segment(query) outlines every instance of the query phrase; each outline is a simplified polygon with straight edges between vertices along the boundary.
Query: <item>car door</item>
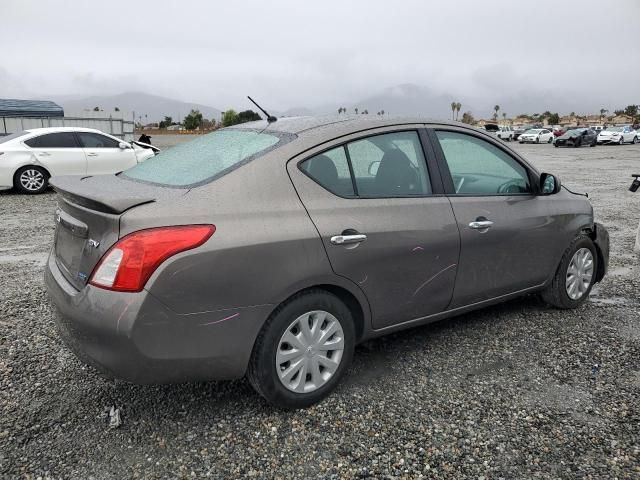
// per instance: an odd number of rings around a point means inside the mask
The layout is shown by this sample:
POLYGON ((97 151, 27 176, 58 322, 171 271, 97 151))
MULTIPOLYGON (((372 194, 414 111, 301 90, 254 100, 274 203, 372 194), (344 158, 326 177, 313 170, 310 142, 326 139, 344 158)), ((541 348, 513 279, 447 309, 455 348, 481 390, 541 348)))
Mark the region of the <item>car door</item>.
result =
POLYGON ((137 162, 133 148, 127 148, 121 149, 119 146, 121 142, 108 136, 92 132, 77 132, 78 139, 83 148, 87 158, 87 175, 113 174, 125 170, 134 166, 137 162))
POLYGON ((451 308, 461 307, 543 284, 554 269, 557 255, 548 245, 564 244, 565 240, 550 220, 550 209, 548 197, 536 196, 533 186, 535 176, 524 163, 498 144, 474 132, 442 127, 429 132, 443 175, 443 180, 457 220, 461 238, 461 251, 456 282, 451 308))
POLYGON ((80 147, 73 132, 67 131, 42 134, 28 139, 23 142, 32 154, 34 164, 40 164, 52 175, 82 175, 86 174, 87 168, 87 163, 84 151, 80 147))
POLYGON ((361 133, 322 145, 289 162, 287 168, 294 185, 320 235, 334 272, 349 279, 364 292, 370 304, 374 328, 379 329, 446 310, 453 293, 459 253, 459 234, 450 203, 443 194, 442 185, 433 155, 426 155, 430 159, 428 168, 418 128, 414 126, 361 133))

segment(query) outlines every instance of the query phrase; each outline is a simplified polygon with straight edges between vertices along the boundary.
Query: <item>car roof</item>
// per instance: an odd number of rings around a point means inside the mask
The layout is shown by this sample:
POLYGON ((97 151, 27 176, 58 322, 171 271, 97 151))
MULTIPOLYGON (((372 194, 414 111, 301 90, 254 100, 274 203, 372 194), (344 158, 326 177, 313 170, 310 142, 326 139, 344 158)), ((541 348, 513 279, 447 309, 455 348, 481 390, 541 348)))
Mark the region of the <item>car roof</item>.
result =
POLYGON ((108 134, 99 130, 95 129, 80 127, 46 127, 42 128, 31 128, 23 130, 31 134, 34 133, 42 134, 46 133, 67 132, 71 131, 82 132, 86 132, 99 133, 108 135, 108 134))
POLYGON ((303 136, 308 133, 314 134, 321 129, 328 137, 332 134, 342 134, 374 128, 407 124, 427 124, 448 125, 478 130, 468 125, 458 122, 428 119, 420 117, 385 115, 383 116, 362 114, 358 115, 343 115, 319 116, 284 117, 270 124, 265 120, 245 123, 231 127, 235 128, 243 128, 293 134, 303 136))

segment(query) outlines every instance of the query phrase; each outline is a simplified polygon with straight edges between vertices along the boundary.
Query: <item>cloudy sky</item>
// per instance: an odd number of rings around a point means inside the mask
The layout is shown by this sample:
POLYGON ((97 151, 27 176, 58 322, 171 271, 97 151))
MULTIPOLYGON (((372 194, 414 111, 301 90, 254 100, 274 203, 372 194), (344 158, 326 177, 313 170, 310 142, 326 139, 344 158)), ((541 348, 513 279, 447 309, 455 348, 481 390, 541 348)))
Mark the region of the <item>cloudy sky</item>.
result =
POLYGON ((636 33, 640 25, 640 0, 527 1, 461 0, 431 1, 395 0, 241 1, 125 1, 1 0, 0 97, 28 98, 67 95, 100 95, 139 91, 222 108, 245 105, 247 93, 277 109, 351 103, 401 84, 414 84, 434 94, 455 97, 483 112, 496 103, 514 102, 519 108, 586 111, 602 107, 612 109, 640 103, 640 50, 636 33))

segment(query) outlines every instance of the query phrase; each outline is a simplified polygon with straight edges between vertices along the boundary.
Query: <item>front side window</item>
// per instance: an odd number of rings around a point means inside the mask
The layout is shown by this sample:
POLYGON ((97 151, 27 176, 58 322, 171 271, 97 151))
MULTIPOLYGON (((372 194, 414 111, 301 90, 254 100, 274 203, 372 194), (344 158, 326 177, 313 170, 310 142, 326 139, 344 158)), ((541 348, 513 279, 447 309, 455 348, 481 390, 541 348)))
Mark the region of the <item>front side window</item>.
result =
POLYGON ((271 150, 288 141, 293 137, 289 134, 266 133, 247 129, 223 129, 200 137, 192 141, 175 146, 125 171, 122 175, 128 178, 161 185, 180 187, 194 186, 220 177, 251 160, 255 159, 271 150))
POLYGON ((456 194, 477 195, 514 194, 531 193, 531 187, 526 169, 512 157, 489 142, 467 134, 445 131, 437 131, 436 134, 447 164, 451 174, 456 194))
POLYGON ((392 197, 431 194, 431 186, 425 160, 419 138, 415 131, 375 135, 351 142, 318 155, 302 162, 300 168, 323 187, 335 194, 343 196, 376 197, 392 197))
POLYGON ((80 143, 83 148, 119 148, 119 144, 120 142, 106 136, 94 133, 88 132, 77 132, 80 143))
POLYGON ((26 140, 24 143, 33 148, 79 148, 73 132, 59 132, 55 133, 46 134, 26 140))

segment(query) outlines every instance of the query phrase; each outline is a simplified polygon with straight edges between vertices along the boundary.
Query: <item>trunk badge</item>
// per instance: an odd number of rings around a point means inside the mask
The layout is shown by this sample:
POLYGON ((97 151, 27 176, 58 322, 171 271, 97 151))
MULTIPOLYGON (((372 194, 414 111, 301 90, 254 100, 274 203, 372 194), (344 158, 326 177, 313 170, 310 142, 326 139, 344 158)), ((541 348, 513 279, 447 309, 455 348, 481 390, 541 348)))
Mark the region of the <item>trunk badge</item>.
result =
POLYGON ((98 248, 98 247, 100 244, 101 243, 97 241, 92 239, 89 239, 88 242, 89 246, 93 247, 94 248, 98 248))

